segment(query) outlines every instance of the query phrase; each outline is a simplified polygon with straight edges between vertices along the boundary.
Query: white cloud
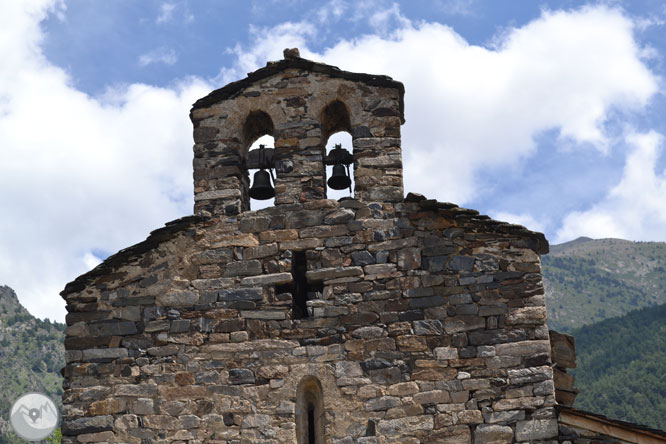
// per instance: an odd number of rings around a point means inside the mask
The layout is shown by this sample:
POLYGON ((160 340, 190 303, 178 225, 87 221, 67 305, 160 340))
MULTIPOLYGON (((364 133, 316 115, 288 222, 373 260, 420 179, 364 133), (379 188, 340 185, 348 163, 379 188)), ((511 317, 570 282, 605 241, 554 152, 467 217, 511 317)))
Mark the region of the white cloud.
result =
POLYGON ((176 52, 172 48, 161 47, 144 54, 140 55, 138 62, 140 66, 144 67, 151 64, 158 63, 163 63, 167 65, 172 65, 176 63, 178 59, 176 52))
POLYGON ((253 47, 235 49, 238 59, 237 66, 255 67, 270 54, 274 59, 286 45, 274 45, 274 35, 299 47, 302 55, 353 71, 388 74, 405 84, 406 123, 403 127, 403 150, 406 190, 421 192, 433 198, 464 204, 478 195, 474 177, 486 170, 498 171, 517 164, 536 150, 535 137, 545 131, 556 129, 564 143, 579 147, 592 146, 606 153, 611 139, 604 129, 610 115, 641 110, 657 91, 659 79, 648 69, 642 58, 643 50, 634 37, 634 23, 619 10, 603 6, 587 7, 571 11, 544 11, 540 17, 522 27, 505 30, 495 41, 493 48, 471 45, 449 27, 436 23, 409 23, 394 4, 364 18, 379 27, 381 35, 367 35, 351 40, 344 40, 320 54, 314 53, 305 46, 314 33, 303 32, 308 23, 290 24, 257 33, 253 47), (381 17, 391 17, 398 28, 390 28, 390 36, 384 36, 381 17))
POLYGON ((587 210, 571 213, 564 218, 563 225, 557 234, 557 242, 564 242, 582 236, 597 238, 619 238, 633 240, 663 240, 666 223, 666 171, 656 171, 658 158, 663 155, 664 137, 652 131, 647 133, 633 133, 627 136, 627 143, 634 148, 628 155, 621 180, 603 199, 587 210))
POLYGON ((490 216, 494 219, 515 224, 521 225, 525 227, 530 230, 538 232, 545 232, 546 224, 536 219, 531 215, 526 213, 522 213, 516 214, 508 212, 500 211, 495 212, 491 212, 490 216))
POLYGON ((188 114, 191 103, 211 90, 211 86, 197 79, 188 79, 168 89, 136 84, 119 87, 96 99, 73 88, 68 74, 45 60, 39 46, 43 36, 38 25, 56 2, 1 2, 0 9, 0 26, 9 38, 0 40, 3 62, 0 66, 0 154, 0 207, 5 217, 0 218, 0 282, 14 288, 25 306, 35 315, 64 320, 64 303, 58 294, 65 284, 94 265, 93 250, 113 252, 144 239, 149 232, 169 220, 192 213, 191 153, 191 125, 188 114))
POLYGON ((177 6, 176 4, 167 2, 160 5, 159 13, 156 19, 156 24, 161 24, 170 22, 173 18, 173 13, 177 6))
POLYGON ((348 10, 349 6, 347 2, 343 0, 331 0, 323 6, 316 10, 315 15, 318 22, 322 24, 331 24, 331 22, 336 22, 342 18, 344 13, 348 10))

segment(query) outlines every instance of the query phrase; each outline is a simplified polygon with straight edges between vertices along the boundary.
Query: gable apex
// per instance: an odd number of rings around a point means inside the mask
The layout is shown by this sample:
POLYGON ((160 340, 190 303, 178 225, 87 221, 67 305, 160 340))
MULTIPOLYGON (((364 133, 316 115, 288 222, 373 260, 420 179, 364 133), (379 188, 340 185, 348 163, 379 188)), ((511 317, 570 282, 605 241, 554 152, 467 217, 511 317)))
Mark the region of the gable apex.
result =
POLYGON ((285 59, 269 62, 262 68, 250 73, 243 79, 230 83, 223 87, 213 91, 206 96, 198 100, 194 103, 190 112, 191 117, 194 110, 207 107, 221 101, 229 99, 234 97, 253 84, 259 81, 280 73, 289 69, 294 69, 323 74, 335 78, 340 78, 373 86, 397 89, 399 93, 400 122, 405 123, 404 112, 404 84, 388 76, 363 73, 358 73, 342 70, 338 67, 302 58, 289 53, 285 49, 285 59))

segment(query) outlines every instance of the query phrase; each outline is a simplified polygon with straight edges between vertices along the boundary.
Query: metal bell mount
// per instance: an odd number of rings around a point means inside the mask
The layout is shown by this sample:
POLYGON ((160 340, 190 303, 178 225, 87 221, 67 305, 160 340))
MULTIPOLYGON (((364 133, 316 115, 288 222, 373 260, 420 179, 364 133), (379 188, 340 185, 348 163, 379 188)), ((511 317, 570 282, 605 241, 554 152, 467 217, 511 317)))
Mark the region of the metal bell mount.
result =
POLYGON ((336 144, 334 148, 325 159, 325 164, 333 166, 332 174, 327 183, 330 188, 337 190, 348 188, 352 194, 351 181, 349 169, 349 165, 354 162, 353 155, 348 152, 347 150, 342 148, 341 144, 336 144))
POLYGON ((258 200, 267 200, 272 198, 276 195, 271 180, 274 184, 275 180, 272 176, 272 155, 267 157, 265 147, 262 143, 259 148, 259 152, 258 167, 261 169, 254 174, 253 182, 249 192, 250 198, 258 200), (265 171, 266 168, 270 171, 265 171))

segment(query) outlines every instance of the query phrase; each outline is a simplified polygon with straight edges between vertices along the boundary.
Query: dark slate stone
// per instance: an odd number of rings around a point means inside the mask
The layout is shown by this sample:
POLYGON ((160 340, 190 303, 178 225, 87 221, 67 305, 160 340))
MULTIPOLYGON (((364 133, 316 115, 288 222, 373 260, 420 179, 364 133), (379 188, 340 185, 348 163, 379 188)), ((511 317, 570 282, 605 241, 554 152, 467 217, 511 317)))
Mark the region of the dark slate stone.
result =
POLYGON ((372 370, 376 370, 386 368, 394 367, 394 364, 386 360, 382 359, 368 359, 360 363, 362 368, 366 373, 372 370))
POLYGON ((62 435, 76 435, 100 432, 110 430, 112 429, 114 417, 110 415, 100 416, 86 417, 63 421, 62 426, 62 435))
MULTIPOLYGON (((406 311, 399 314, 399 320, 405 322, 405 321, 409 321, 420 320, 424 318, 424 315, 422 310, 408 310, 410 311, 406 311)), ((425 299, 427 298, 423 298, 421 299, 425 299)), ((411 302, 410 300, 410 304, 411 306, 411 302)))
POLYGON ((263 297, 263 290, 260 288, 238 288, 236 289, 230 289, 220 290, 218 293, 218 301, 261 301, 263 297))
POLYGON ((145 288, 156 283, 157 283, 158 279, 157 275, 153 275, 142 279, 139 283, 139 287, 144 288, 145 288))
POLYGON ((82 350, 107 346, 111 339, 110 335, 105 337, 65 337, 64 342, 65 348, 68 350, 82 350))
POLYGON ((475 358, 477 355, 477 348, 473 346, 467 346, 459 349, 459 357, 465 359, 471 358, 475 358))
POLYGON ((443 334, 443 330, 441 321, 437 320, 415 320, 414 323, 414 334, 419 335, 439 335, 443 334))
POLYGON ((241 369, 237 368, 235 369, 230 369, 229 374, 230 382, 237 385, 244 384, 253 384, 255 381, 254 373, 248 369, 241 369))
POLYGON ((352 136, 354 139, 363 138, 372 138, 373 136, 371 132, 367 126, 359 125, 358 126, 354 126, 352 129, 352 136))
POLYGON ((102 321, 102 322, 91 324, 89 325, 90 335, 93 336, 119 336, 136 334, 138 331, 134 322, 128 321, 102 321))
POLYGON ((498 272, 493 275, 495 281, 496 281, 500 282, 505 280, 521 278, 525 273, 521 272, 498 272))
POLYGON ((171 322, 170 329, 170 333, 180 333, 189 332, 190 320, 173 320, 175 321, 171 322))
POLYGON ((166 308, 164 307, 151 306, 153 307, 146 307, 143 312, 144 322, 154 320, 161 317, 166 315, 166 308))
POLYGON ((150 305, 154 305, 155 301, 155 296, 140 296, 142 297, 120 298, 117 299, 112 302, 112 306, 116 307, 125 306, 150 305))
POLYGON ((439 272, 444 271, 448 257, 449 256, 432 256, 424 258, 424 268, 432 272, 439 272))
POLYGON ((470 345, 486 345, 503 343, 523 341, 527 339, 526 331, 516 329, 508 331, 500 329, 495 330, 485 330, 469 332, 468 336, 470 345))
POLYGON ((390 108, 378 108, 374 110, 373 109, 372 115, 375 116, 381 117, 390 116, 400 116, 400 112, 398 110, 390 108))
POLYGON ((397 367, 393 367, 389 368, 374 370, 370 370, 369 375, 370 379, 375 383, 380 384, 393 384, 401 382, 401 370, 397 367))
POLYGON ((203 291, 205 292, 200 292, 199 297, 199 304, 203 306, 209 305, 217 301, 218 297, 218 292, 216 291, 203 291))
POLYGON ((353 265, 362 266, 371 264, 375 264, 375 257, 369 252, 365 250, 351 252, 351 256, 353 265))
POLYGON ((244 328, 244 319, 225 319, 217 321, 213 327, 212 331, 218 333, 228 333, 241 330, 244 328))
POLYGON ((352 314, 346 315, 341 317, 340 320, 342 324, 350 326, 355 325, 368 325, 372 324, 377 321, 379 317, 376 313, 370 312, 359 312, 352 314))
POLYGON ((404 293, 406 297, 411 298, 428 297, 434 295, 434 291, 432 287, 420 287, 416 288, 411 288, 405 291, 404 293))
POLYGON ((471 257, 461 256, 452 256, 449 262, 448 267, 449 270, 458 271, 472 271, 474 265, 475 259, 471 257))
POLYGON ((540 354, 536 355, 525 357, 525 367, 535 367, 547 365, 550 365, 551 362, 548 354, 540 354))
POLYGON ((234 414, 232 413, 225 413, 223 416, 223 421, 226 426, 230 426, 234 425, 234 414))
POLYGON ((97 311, 93 312, 74 312, 66 314, 66 325, 70 326, 78 322, 85 321, 101 320, 109 317, 110 311, 97 311))
POLYGON ((409 308, 413 310, 439 306, 446 304, 446 298, 443 296, 431 296, 428 297, 413 298, 409 300, 409 308))

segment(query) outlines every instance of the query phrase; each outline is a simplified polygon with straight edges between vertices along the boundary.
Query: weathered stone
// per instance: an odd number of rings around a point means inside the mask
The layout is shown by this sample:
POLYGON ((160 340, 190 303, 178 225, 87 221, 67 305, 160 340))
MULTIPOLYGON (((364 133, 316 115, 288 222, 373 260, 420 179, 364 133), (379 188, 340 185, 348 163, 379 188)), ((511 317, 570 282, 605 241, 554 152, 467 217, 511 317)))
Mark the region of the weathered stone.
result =
POLYGON ((388 420, 380 420, 377 425, 377 429, 380 434, 391 436, 398 435, 407 430, 411 432, 418 431, 426 431, 433 430, 434 426, 433 416, 427 415, 421 415, 423 416, 410 417, 388 420))
POLYGON ((248 286, 258 286, 281 285, 288 284, 293 281, 293 277, 291 273, 282 272, 284 273, 265 274, 258 276, 246 277, 241 280, 241 285, 248 286))
POLYGON ((104 415, 102 416, 92 416, 68 420, 62 424, 62 433, 65 435, 76 435, 87 434, 111 430, 114 418, 110 415, 104 415))
POLYGON ((533 341, 526 341, 502 344, 495 345, 497 356, 524 356, 542 353, 548 353, 550 349, 550 345, 548 341, 542 340, 537 340, 533 341))
POLYGON ((441 321, 437 320, 414 320, 414 334, 419 335, 439 335, 443 334, 443 330, 441 321))
POLYGON ((343 267, 329 268, 310 271, 306 271, 306 276, 309 282, 319 281, 327 279, 331 279, 350 276, 358 276, 363 274, 363 271, 361 267, 354 266, 352 267, 343 267))
POLYGON ((484 424, 479 424, 474 431, 474 444, 512 444, 514 435, 512 428, 507 426, 484 424))
POLYGON ((397 397, 387 396, 377 398, 368 400, 365 404, 365 411, 378 411, 387 410, 390 408, 400 405, 400 398, 397 397))
POLYGON ((96 323, 89 325, 90 336, 119 336, 136 334, 138 331, 134 322, 128 321, 103 321, 96 323))
POLYGON ((230 383, 235 384, 246 384, 250 383, 251 384, 255 382, 254 374, 251 370, 247 369, 231 369, 229 372, 230 383))
POLYGON ((434 354, 436 359, 441 360, 458 359, 458 349, 454 347, 438 347, 434 349, 434 354))
POLYGON ((553 418, 551 419, 547 419, 524 421, 518 421, 516 424, 516 440, 521 441, 531 441, 529 442, 540 440, 555 439, 558 434, 558 426, 557 419, 553 418))
POLYGON ((261 301, 263 298, 263 288, 238 288, 236 289, 220 290, 218 294, 218 301, 261 301))
POLYGON ((231 262, 226 265, 224 276, 253 276, 258 275, 262 273, 262 263, 258 260, 249 260, 245 261, 231 262))
POLYGON ((128 350, 124 348, 107 348, 105 349, 93 349, 83 350, 82 355, 82 359, 85 361, 91 361, 103 359, 113 359, 124 358, 128 356, 128 350))
POLYGON ((450 396, 447 391, 439 390, 434 390, 430 391, 426 391, 418 393, 413 395, 414 402, 421 404, 436 404, 447 403, 451 401, 450 396))
POLYGON ((173 291, 167 293, 163 295, 158 295, 156 300, 158 305, 170 307, 177 307, 190 306, 194 305, 198 302, 199 298, 197 293, 190 291, 173 291))
POLYGON ((353 265, 362 266, 373 264, 376 262, 374 255, 369 252, 365 250, 357 251, 351 253, 351 257, 353 265))

